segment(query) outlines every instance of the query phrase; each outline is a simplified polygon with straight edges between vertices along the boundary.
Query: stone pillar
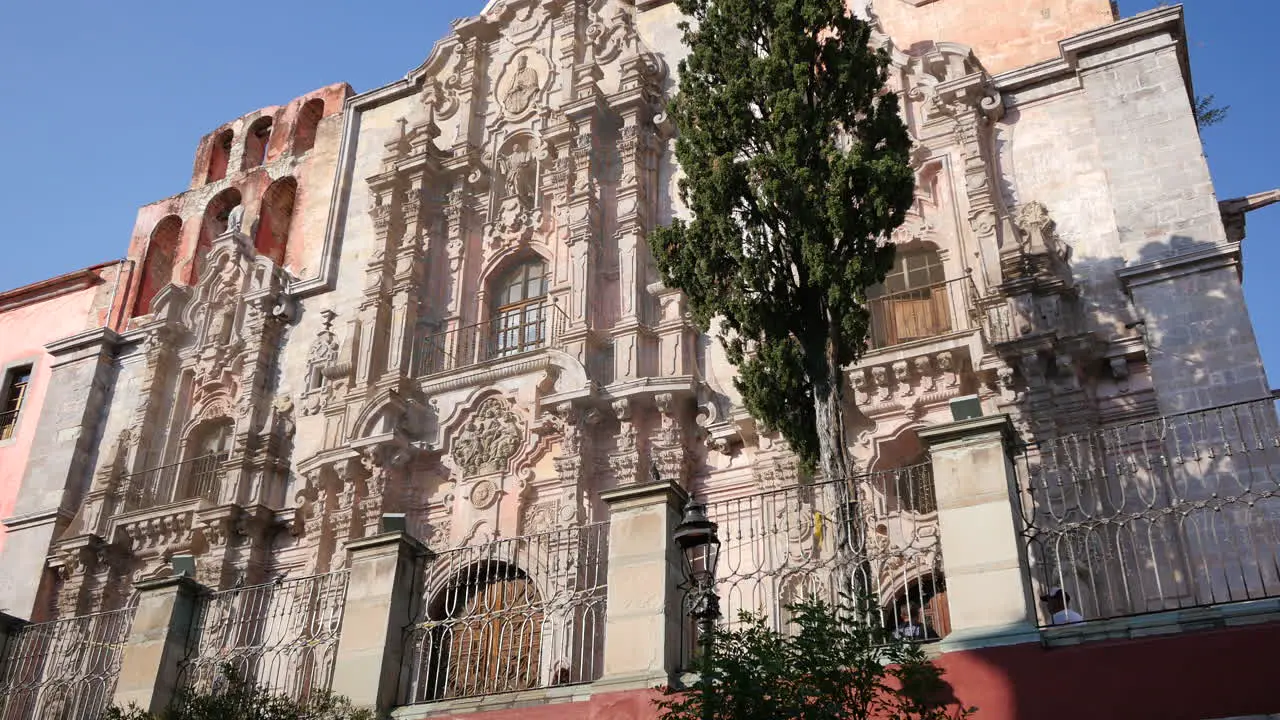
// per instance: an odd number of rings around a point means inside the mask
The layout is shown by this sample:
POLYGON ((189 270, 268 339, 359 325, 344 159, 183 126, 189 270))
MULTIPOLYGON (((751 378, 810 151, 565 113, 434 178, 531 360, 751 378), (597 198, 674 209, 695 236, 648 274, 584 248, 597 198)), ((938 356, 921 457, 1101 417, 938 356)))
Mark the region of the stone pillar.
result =
POLYGON ((32 616, 41 588, 40 579, 53 542, 65 531, 81 501, 83 491, 89 488, 106 400, 116 377, 113 361, 120 336, 108 329, 96 329, 50 344, 46 348, 53 358, 45 396, 12 517, 3 519, 8 534, 0 558, 0 606, 20 615, 32 616))
POLYGON ((151 713, 159 713, 168 706, 178 686, 181 661, 185 659, 192 624, 195 620, 198 597, 205 589, 189 577, 176 576, 136 583, 134 587, 138 594, 138 605, 121 661, 121 669, 113 700, 115 705, 126 708, 132 703, 151 713))
POLYGON ((954 648, 992 646, 1037 641, 1035 602, 1027 571, 1026 545, 1017 534, 1021 524, 1016 473, 1009 450, 1014 434, 1008 415, 996 415, 934 426, 919 431, 919 438, 930 448, 936 491, 941 543, 952 631, 945 644, 954 648))
POLYGON ((402 663, 406 626, 413 621, 412 610, 415 604, 415 558, 427 554, 427 549, 410 536, 396 531, 354 541, 348 545, 350 575, 334 673, 332 692, 348 697, 356 706, 373 709, 380 714, 389 712, 396 703, 402 663))
POLYGON ((683 605, 679 587, 682 578, 681 559, 672 538, 688 495, 678 484, 668 481, 622 487, 600 494, 610 510, 608 589, 603 675, 600 684, 647 688, 668 683, 679 666, 683 605))

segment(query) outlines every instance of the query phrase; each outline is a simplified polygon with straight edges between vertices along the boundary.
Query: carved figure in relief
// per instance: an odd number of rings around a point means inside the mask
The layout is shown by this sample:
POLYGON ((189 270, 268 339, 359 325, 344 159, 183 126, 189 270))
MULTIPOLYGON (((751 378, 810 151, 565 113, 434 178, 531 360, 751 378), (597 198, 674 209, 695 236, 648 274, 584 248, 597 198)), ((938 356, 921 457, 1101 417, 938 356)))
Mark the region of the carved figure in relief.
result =
POLYGON ((532 204, 535 181, 535 159, 532 152, 527 148, 521 145, 515 145, 508 154, 499 157, 499 168, 503 175, 505 188, 507 196, 514 196, 520 199, 522 205, 526 208, 532 204))
POLYGON ((505 88, 500 95, 504 107, 510 114, 519 114, 528 109, 539 89, 539 79, 536 71, 528 67, 528 56, 522 56, 517 59, 516 68, 505 88))
POLYGON ((479 407, 473 416, 462 428, 453 449, 454 459, 467 476, 476 475, 486 472, 500 472, 504 470, 507 462, 518 450, 523 438, 520 420, 500 398, 490 398, 479 407))

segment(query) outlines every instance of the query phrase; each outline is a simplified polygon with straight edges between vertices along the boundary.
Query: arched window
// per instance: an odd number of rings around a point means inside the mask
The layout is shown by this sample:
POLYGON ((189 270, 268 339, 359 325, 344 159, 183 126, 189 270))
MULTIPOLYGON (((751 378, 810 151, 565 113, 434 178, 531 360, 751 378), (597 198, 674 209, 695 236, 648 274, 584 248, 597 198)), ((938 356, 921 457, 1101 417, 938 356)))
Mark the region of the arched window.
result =
POLYGON ((253 122, 250 126, 245 139, 245 150, 241 169, 248 169, 259 166, 265 163, 273 121, 272 117, 262 117, 253 122))
POLYGON ((214 197, 207 206, 202 218, 201 230, 199 235, 193 271, 195 280, 198 280, 202 267, 203 261, 215 240, 227 231, 229 217, 232 209, 241 204, 241 193, 235 188, 228 188, 214 197))
POLYGON ((283 266, 287 248, 292 218, 294 212, 297 188, 297 181, 291 177, 284 177, 271 184, 263 195, 254 243, 257 253, 269 257, 278 265, 283 266))
POLYGON ((173 499, 178 501, 202 497, 216 502, 221 488, 221 465, 230 458, 235 423, 229 418, 220 418, 202 423, 191 434, 186 452, 187 458, 186 471, 180 479, 178 496, 173 499))
POLYGON ((162 219, 153 230, 146 251, 138 294, 133 311, 133 316, 141 316, 150 313, 152 302, 159 291, 172 281, 172 274, 180 237, 182 224, 179 216, 171 215, 162 219))
POLYGON ((314 98, 306 102, 299 111, 295 123, 293 142, 293 154, 299 155, 309 151, 314 146, 319 122, 323 118, 324 102, 319 98, 314 98))
POLYGON ((213 141, 210 151, 208 170, 206 178, 206 182, 214 182, 224 179, 227 173, 234 136, 232 130, 226 129, 217 135, 213 141))
POLYGON ((485 695, 531 689, 540 685, 541 643, 544 618, 540 596, 532 580, 520 569, 506 563, 492 562, 470 568, 451 581, 433 600, 428 614, 432 628, 422 647, 426 672, 419 676, 425 683, 415 688, 413 702, 485 695))
POLYGON ((547 270, 545 262, 540 259, 531 259, 510 269, 495 282, 491 289, 493 296, 491 321, 492 335, 492 348, 491 357, 503 357, 517 354, 542 347, 547 338, 547 270))
POLYGON ((879 348, 932 337, 950 332, 953 326, 951 314, 948 288, 941 259, 935 248, 908 251, 898 250, 893 268, 886 276, 884 282, 868 291, 872 315, 872 347, 879 348))

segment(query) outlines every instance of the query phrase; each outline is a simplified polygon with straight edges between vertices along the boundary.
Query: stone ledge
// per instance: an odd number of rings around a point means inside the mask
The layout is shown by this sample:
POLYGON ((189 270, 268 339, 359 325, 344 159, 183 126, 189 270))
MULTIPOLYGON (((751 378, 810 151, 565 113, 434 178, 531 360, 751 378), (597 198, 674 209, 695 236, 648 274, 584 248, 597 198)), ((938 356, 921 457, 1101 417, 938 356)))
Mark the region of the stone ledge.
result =
POLYGON ((1239 242, 1218 243, 1168 257, 1136 265, 1121 268, 1115 272, 1127 291, 1140 286, 1154 284, 1190 274, 1231 267, 1239 268, 1241 256, 1241 247, 1239 242))
POLYGON ((1121 639, 1135 639, 1212 629, 1224 629, 1280 621, 1280 598, 1195 608, 1104 620, 1095 620, 1063 626, 1046 627, 1041 631, 1046 647, 1063 647, 1098 641, 1121 639))
POLYGON ((10 533, 63 520, 69 522, 73 517, 72 513, 61 508, 48 508, 2 519, 0 523, 10 533))
POLYGON ((50 367, 55 367, 113 350, 121 342, 121 336, 113 330, 104 327, 83 332, 48 344, 44 348, 55 357, 50 367))
POLYGON ((931 449, 941 449, 946 445, 961 443, 999 432, 1006 445, 1015 437, 1012 422, 1007 414, 998 414, 923 428, 918 433, 920 440, 931 449))
POLYGON ((493 695, 488 695, 401 706, 393 710, 390 716, 399 720, 408 720, 503 710, 511 710, 528 707, 588 701, 595 693, 592 685, 577 685, 573 686, 545 688, 493 695))
POLYGON ((678 509, 689 497, 688 493, 674 481, 666 481, 629 485, 600 493, 600 499, 612 509, 629 509, 651 505, 656 498, 665 498, 667 504, 678 509))

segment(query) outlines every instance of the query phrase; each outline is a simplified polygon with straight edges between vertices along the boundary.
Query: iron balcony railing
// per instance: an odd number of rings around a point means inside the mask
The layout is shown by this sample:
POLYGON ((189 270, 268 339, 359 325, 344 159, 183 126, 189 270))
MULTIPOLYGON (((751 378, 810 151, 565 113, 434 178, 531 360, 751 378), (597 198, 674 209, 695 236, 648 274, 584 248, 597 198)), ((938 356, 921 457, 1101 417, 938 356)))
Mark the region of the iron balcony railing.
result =
POLYGON ((445 331, 428 336, 419 344, 415 363, 418 376, 427 376, 451 372, 494 360, 514 357, 554 346, 568 325, 568 316, 553 301, 525 306, 518 312, 506 313, 489 321, 445 331))
POLYGON ((17 420, 20 410, 12 410, 10 411, 0 412, 0 441, 12 439, 16 432, 17 420))
MULTIPOLYGON (((707 516, 719 525, 721 545, 717 585, 725 627, 736 627, 741 611, 763 616, 773 629, 786 632, 793 628, 788 606, 812 597, 837 605, 853 597, 872 601, 874 609, 866 619, 901 637, 919 641, 937 639, 950 632, 931 463, 867 474, 852 479, 784 487, 748 497, 707 503, 707 516)), ((685 623, 684 665, 689 668, 698 642, 694 623, 685 623)), ((692 588, 687 588, 686 605, 695 600, 692 588)))
POLYGON ((401 689, 402 704, 414 704, 592 682, 600 677, 603 660, 609 523, 598 523, 449 550, 433 556, 424 566, 422 603, 406 637, 407 684, 401 689))
POLYGON ((967 276, 932 285, 868 299, 868 305, 871 316, 871 332, 868 339, 868 349, 877 350, 920 340, 925 340, 954 332, 981 327, 975 314, 976 287, 971 277, 967 276))
POLYGON ((218 502, 225 473, 223 465, 228 458, 226 452, 200 456, 176 463, 150 468, 124 477, 124 485, 126 489, 126 511, 198 499, 218 502))
POLYGON ((1060 587, 1066 607, 1041 607, 1041 625, 1126 616, 1280 596, 1280 431, 1274 399, 1266 399, 1180 414, 1048 440, 1027 447, 1022 470, 1023 533, 1032 561, 1028 571, 1042 595, 1060 587))
POLYGON ((97 720, 110 705, 120 673, 124 648, 131 630, 136 607, 131 605, 123 609, 23 626, 11 634, 0 655, 0 720, 97 720))
POLYGON ((343 571, 215 592, 200 596, 188 643, 187 656, 180 671, 183 685, 203 690, 213 686, 228 665, 243 678, 277 693, 300 701, 331 688, 350 574, 343 571))

